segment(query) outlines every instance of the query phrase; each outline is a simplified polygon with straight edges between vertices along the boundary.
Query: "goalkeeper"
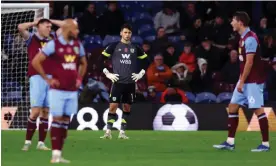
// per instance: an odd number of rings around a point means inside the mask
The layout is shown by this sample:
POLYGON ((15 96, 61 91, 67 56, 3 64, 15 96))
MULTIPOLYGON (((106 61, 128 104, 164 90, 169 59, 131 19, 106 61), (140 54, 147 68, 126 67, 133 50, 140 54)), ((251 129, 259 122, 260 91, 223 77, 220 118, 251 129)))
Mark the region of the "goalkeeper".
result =
POLYGON ((120 102, 123 104, 123 112, 121 126, 121 128, 118 139, 128 139, 125 132, 127 126, 128 118, 130 114, 130 109, 131 105, 135 100, 135 83, 144 76, 145 70, 143 69, 137 72, 138 67, 138 63, 137 58, 142 60, 146 58, 147 56, 143 50, 139 47, 131 43, 130 41, 132 33, 132 28, 129 24, 124 24, 121 28, 121 33, 120 31, 121 38, 121 42, 113 43, 106 48, 102 53, 106 57, 111 58, 112 63, 113 73, 104 68, 103 72, 106 76, 108 78, 113 82, 112 87, 110 93, 110 101, 106 133, 100 138, 107 139, 112 139, 111 131, 113 124, 116 120, 116 111, 120 102))

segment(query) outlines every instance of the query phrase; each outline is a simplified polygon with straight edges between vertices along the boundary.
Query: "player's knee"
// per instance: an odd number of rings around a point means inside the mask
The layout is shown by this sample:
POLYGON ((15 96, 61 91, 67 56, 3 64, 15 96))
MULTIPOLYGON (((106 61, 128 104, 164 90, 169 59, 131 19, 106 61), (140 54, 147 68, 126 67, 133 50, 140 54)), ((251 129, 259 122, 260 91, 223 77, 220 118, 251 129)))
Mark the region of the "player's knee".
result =
POLYGON ((123 104, 123 111, 126 112, 130 112, 130 109, 131 105, 129 104, 123 104))
POLYGON ((255 110, 254 113, 258 116, 264 113, 264 109, 263 108, 259 108, 255 110))
POLYGON ((39 115, 41 118, 48 119, 49 113, 49 109, 48 108, 44 108, 40 111, 40 115, 39 115))
POLYGON ((114 113, 115 113, 118 107, 118 103, 110 103, 109 110, 109 112, 114 113))
POLYGON ((33 107, 31 110, 30 118, 34 120, 35 120, 39 117, 41 109, 42 108, 37 107, 33 107))
POLYGON ((228 107, 229 111, 229 113, 234 113, 238 112, 239 108, 239 105, 238 104, 234 104, 230 103, 228 107))

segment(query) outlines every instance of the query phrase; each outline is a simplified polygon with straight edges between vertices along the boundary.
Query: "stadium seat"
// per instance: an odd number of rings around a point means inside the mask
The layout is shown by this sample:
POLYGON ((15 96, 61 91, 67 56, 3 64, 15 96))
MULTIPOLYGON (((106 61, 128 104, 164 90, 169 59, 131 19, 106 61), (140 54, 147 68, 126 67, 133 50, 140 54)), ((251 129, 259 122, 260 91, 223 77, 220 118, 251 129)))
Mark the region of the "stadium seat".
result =
POLYGON ((176 43, 180 41, 180 36, 169 36, 168 38, 169 42, 171 42, 176 43))
POLYGON ((121 38, 119 37, 121 36, 114 36, 106 35, 103 41, 103 45, 104 47, 110 44, 115 42, 119 42, 121 38))
POLYGON ((214 81, 218 81, 216 82, 222 81, 222 77, 221 72, 215 72, 214 71, 213 76, 214 81))
POLYGON ((133 17, 133 22, 135 22, 137 20, 152 20, 153 19, 151 15, 149 13, 145 12, 140 12, 142 13, 136 12, 134 12, 133 17))
POLYGON ((230 92, 228 89, 227 85, 223 82, 214 82, 214 87, 213 87, 215 95, 216 94, 218 94, 224 92, 230 92))
POLYGON ((224 93, 220 93, 217 97, 217 103, 229 103, 233 94, 229 92, 222 92, 224 93))
POLYGON ((141 44, 143 43, 143 39, 139 36, 132 36, 131 41, 133 43, 142 45, 141 44))
POLYGON ((196 98, 194 94, 191 92, 185 92, 185 94, 189 101, 189 103, 194 103, 196 98))
POLYGON ((155 28, 150 24, 145 24, 141 26, 140 26, 138 30, 138 34, 140 35, 144 32, 150 31, 155 28))
POLYGON ((2 88, 3 86, 1 93, 1 99, 4 101, 20 101, 22 98, 22 86, 17 82, 5 82, 7 83, 2 83, 2 88))
POLYGON ((203 92, 196 95, 195 103, 216 103, 217 99, 216 95, 212 94, 214 93, 207 92, 203 92))
POLYGON ((154 41, 156 38, 157 37, 153 35, 151 36, 147 36, 143 39, 149 41, 150 42, 154 41))

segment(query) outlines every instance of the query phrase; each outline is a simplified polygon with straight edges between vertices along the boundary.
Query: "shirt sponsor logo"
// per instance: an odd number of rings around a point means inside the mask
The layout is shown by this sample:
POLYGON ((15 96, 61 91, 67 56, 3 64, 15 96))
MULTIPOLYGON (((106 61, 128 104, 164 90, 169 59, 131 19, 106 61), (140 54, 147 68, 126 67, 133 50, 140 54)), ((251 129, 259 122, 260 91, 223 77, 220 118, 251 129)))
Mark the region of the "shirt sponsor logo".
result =
POLYGON ((120 59, 120 63, 123 64, 131 64, 131 60, 129 60, 130 56, 130 54, 122 54, 122 58, 124 59, 120 59))
POLYGON ((64 56, 65 62, 69 62, 70 63, 75 61, 76 56, 74 55, 66 55, 64 56))

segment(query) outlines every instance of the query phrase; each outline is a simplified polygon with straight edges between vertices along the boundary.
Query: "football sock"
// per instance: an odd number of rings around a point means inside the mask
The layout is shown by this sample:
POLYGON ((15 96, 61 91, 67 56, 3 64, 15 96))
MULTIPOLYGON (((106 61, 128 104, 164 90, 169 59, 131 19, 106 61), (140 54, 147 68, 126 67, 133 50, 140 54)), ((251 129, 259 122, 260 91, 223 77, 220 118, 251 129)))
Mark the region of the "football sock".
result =
POLYGON ((121 126, 121 131, 125 131, 127 127, 127 124, 128 118, 130 114, 130 112, 123 112, 121 126))
POLYGON ((68 128, 69 126, 69 122, 64 122, 63 124, 62 122, 62 126, 61 131, 62 129, 61 136, 62 134, 61 139, 61 150, 63 148, 65 141, 67 137, 68 128))
POLYGON ((238 112, 236 113, 229 113, 228 118, 228 138, 230 138, 229 140, 231 142, 228 142, 228 140, 227 141, 228 143, 232 144, 230 143, 234 144, 234 140, 235 136, 239 121, 239 117, 238 112))
POLYGON ((61 143, 63 142, 61 142, 62 138, 62 124, 58 122, 54 121, 53 121, 51 125, 51 136, 52 148, 53 152, 54 150, 58 150, 60 151, 62 147, 61 143))
POLYGON ((111 130, 113 126, 114 121, 115 123, 116 116, 116 112, 115 114, 113 113, 108 113, 107 127, 107 131, 111 131, 111 130))
POLYGON ((265 113, 261 114, 258 117, 260 128, 262 136, 263 145, 268 146, 269 146, 269 130, 268 121, 267 117, 265 113))
POLYGON ((48 119, 42 118, 40 118, 39 131, 39 141, 44 142, 47 134, 48 128, 48 119))
POLYGON ((37 127, 36 124, 36 120, 35 120, 28 118, 27 129, 26 136, 26 140, 31 141, 35 131, 37 127))

